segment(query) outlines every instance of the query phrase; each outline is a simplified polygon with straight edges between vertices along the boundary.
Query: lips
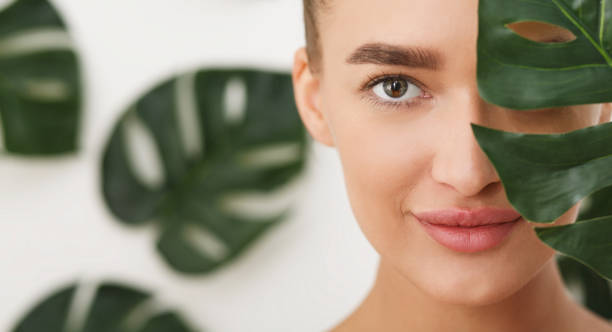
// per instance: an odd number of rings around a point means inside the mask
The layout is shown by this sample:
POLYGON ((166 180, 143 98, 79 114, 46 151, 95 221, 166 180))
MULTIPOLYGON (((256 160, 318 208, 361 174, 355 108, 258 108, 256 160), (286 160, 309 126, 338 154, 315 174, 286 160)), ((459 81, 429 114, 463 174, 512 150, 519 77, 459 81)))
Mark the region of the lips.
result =
POLYGON ((476 252, 490 249, 499 245, 510 233, 515 225, 522 219, 520 214, 512 209, 508 209, 488 207, 478 208, 479 209, 468 210, 456 208, 441 210, 412 213, 425 229, 429 236, 439 243, 446 247, 459 252, 476 252))

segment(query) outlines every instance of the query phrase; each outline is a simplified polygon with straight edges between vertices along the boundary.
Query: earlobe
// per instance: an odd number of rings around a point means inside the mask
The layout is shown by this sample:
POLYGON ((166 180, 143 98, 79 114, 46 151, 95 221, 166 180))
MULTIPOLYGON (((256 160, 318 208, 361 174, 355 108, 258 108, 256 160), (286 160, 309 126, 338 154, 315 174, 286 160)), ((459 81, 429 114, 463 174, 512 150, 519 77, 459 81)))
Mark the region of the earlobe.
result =
POLYGON ((292 74, 292 78, 296 105, 300 116, 306 128, 312 137, 319 142, 330 147, 334 146, 334 141, 327 123, 320 108, 319 80, 311 71, 308 65, 308 58, 304 46, 295 52, 292 74))

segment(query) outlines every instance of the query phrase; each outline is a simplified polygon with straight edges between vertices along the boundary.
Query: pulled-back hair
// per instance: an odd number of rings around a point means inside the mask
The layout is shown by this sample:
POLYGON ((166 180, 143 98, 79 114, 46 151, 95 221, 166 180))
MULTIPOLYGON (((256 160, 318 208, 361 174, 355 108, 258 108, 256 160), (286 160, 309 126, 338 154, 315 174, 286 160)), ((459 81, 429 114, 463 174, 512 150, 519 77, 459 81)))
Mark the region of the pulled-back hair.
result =
POLYGON ((320 46, 320 42, 318 24, 318 20, 320 12, 326 5, 329 0, 303 0, 303 8, 305 29, 306 47, 310 70, 314 72, 320 71, 322 51, 320 46))

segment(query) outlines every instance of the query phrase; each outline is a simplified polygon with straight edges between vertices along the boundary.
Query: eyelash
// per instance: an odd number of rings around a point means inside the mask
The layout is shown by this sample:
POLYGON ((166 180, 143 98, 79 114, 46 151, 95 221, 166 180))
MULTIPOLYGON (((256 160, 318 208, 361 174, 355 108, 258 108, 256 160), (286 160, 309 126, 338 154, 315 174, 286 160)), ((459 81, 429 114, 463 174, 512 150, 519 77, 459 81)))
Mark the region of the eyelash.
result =
POLYGON ((401 107, 413 107, 418 105, 424 99, 430 98, 427 93, 424 85, 412 77, 401 74, 386 72, 382 72, 374 75, 369 75, 367 80, 359 90, 363 93, 365 99, 376 107, 381 107, 390 108, 395 111, 401 107), (394 78, 397 79, 402 79, 409 83, 414 85, 421 89, 426 96, 427 97, 422 96, 411 98, 407 101, 401 101, 395 102, 382 100, 372 92, 372 88, 378 84, 394 78))

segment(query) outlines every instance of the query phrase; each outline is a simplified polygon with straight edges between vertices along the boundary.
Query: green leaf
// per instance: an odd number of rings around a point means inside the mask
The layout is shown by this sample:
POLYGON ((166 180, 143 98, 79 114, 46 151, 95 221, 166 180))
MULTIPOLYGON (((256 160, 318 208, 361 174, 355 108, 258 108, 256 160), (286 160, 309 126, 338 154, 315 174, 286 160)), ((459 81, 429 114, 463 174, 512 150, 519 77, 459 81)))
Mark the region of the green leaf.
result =
POLYGON ((568 286, 577 286, 582 298, 582 304, 591 311, 606 319, 612 319, 612 295, 611 282, 603 278, 584 265, 566 256, 561 255, 557 255, 557 262, 565 284, 568 286))
POLYGON ((77 287, 71 286, 64 289, 60 290, 48 297, 29 312, 19 323, 13 332, 35 332, 39 331, 52 332, 59 332, 63 331, 67 320, 71 302, 77 287))
POLYGON ((582 204, 577 219, 579 221, 597 218, 597 217, 608 216, 612 215, 612 187, 608 187, 588 196, 582 204))
MULTIPOLYGON (((480 95, 490 103, 519 111, 564 106, 608 102, 612 101, 612 0, 587 0, 579 1, 557 0, 538 0, 520 1, 488 0, 479 2, 479 21, 477 78, 480 95), (560 43, 541 42, 524 38, 510 29, 509 24, 527 21, 543 22, 567 29, 575 35, 576 40, 560 43)), ((610 218, 612 211, 609 205, 612 182, 612 124, 607 123, 566 133, 549 135, 537 135, 504 132, 472 124, 474 134, 479 144, 497 170, 511 204, 529 221, 552 222, 585 197, 585 208, 580 211, 579 222, 568 226, 535 229, 541 240, 556 250, 585 264, 607 278, 612 277, 610 236, 612 232, 610 218)))
POLYGON ((612 247, 612 216, 611 216, 582 221, 578 223, 552 227, 535 227, 536 233, 540 239, 551 247, 591 268, 603 277, 612 280, 612 260, 610 254, 612 247))
POLYGON ((44 155, 71 152, 76 149, 77 133, 81 103, 81 87, 78 61, 70 37, 62 20, 51 5, 45 0, 17 0, 0 13, 0 116, 5 147, 8 152, 31 155, 44 155))
POLYGON ((289 210, 264 216, 246 215, 227 205, 228 197, 244 194, 259 195, 269 193, 287 183, 302 171, 305 161, 306 135, 295 106, 290 74, 244 69, 218 69, 189 73, 161 83, 132 105, 119 120, 104 151, 102 177, 104 197, 113 214, 123 222, 129 224, 155 223, 160 234, 156 247, 172 268, 185 273, 204 273, 212 271, 236 257, 250 244, 272 226, 284 219, 289 210), (243 109, 233 103, 240 100, 240 90, 246 98, 243 109), (138 161, 138 155, 147 155, 149 162, 138 161))
POLYGON ((82 307, 76 307, 75 302, 77 290, 77 285, 72 285, 59 290, 45 298, 23 317, 12 331, 17 332, 153 332, 159 331, 186 332, 192 331, 175 312, 167 311, 158 312, 148 303, 152 300, 150 293, 113 283, 107 283, 98 287, 91 303, 81 303, 82 307), (79 313, 85 316, 78 317, 79 313))
POLYGON ((480 95, 486 100, 494 104, 518 110, 606 102, 612 101, 612 0, 534 0, 524 1, 488 0, 479 2, 479 23, 477 76, 480 95), (523 38, 507 27, 508 24, 523 21, 537 21, 556 25, 570 30, 577 38, 573 41, 561 43, 542 43, 523 38))
POLYGON ((522 216, 531 221, 542 222, 552 222, 585 197, 601 189, 612 186, 612 143, 612 123, 606 123, 601 125, 584 128, 567 133, 551 135, 511 133, 472 124, 472 129, 479 144, 495 167, 503 183, 509 201, 522 216))

